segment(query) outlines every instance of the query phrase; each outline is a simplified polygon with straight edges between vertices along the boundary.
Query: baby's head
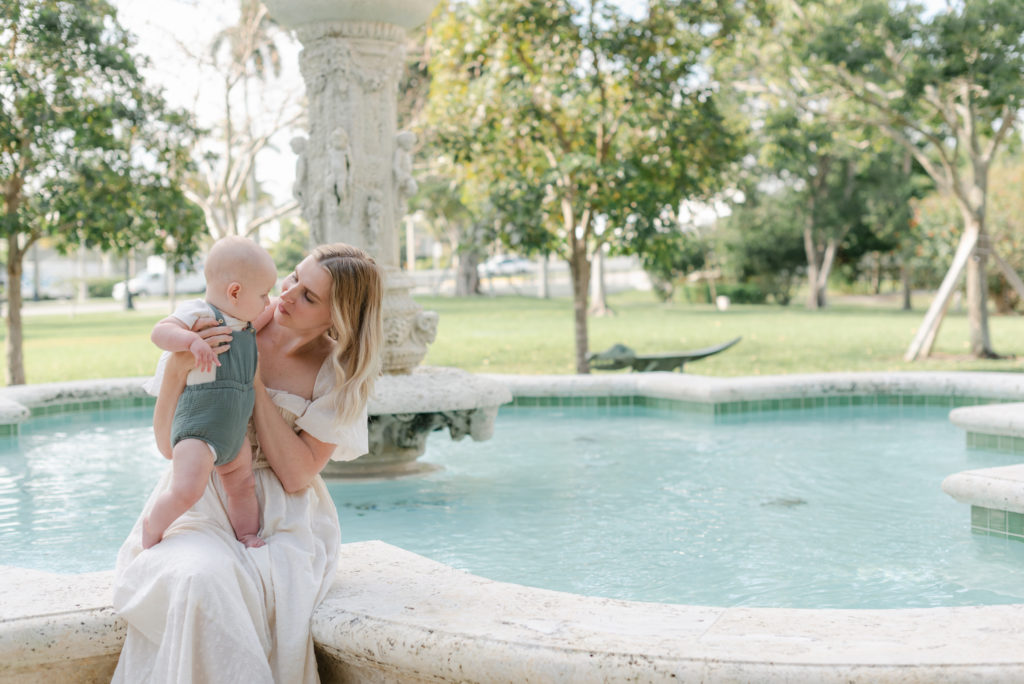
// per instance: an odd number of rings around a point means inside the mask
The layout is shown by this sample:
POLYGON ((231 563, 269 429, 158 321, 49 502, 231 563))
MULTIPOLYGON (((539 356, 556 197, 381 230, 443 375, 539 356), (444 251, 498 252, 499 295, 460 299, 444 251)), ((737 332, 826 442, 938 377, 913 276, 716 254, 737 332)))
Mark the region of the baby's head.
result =
POLYGON ((206 300, 224 313, 240 320, 251 322, 259 316, 268 304, 268 296, 278 277, 273 260, 267 252, 253 241, 239 236, 229 236, 216 241, 207 257, 204 271, 207 285, 206 300))

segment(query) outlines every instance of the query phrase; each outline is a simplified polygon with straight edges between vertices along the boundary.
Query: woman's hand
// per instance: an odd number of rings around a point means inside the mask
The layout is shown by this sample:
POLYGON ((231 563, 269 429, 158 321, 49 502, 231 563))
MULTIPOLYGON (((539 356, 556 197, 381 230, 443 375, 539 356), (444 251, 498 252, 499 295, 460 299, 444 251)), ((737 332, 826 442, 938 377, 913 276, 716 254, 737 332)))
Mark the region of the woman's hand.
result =
POLYGON ((198 319, 192 327, 192 331, 198 333, 203 340, 206 341, 216 354, 221 354, 225 352, 230 348, 230 344, 232 337, 232 330, 227 326, 218 324, 215 318, 203 317, 198 319))
MULTIPOLYGON (((204 317, 198 319, 192 327, 192 331, 197 333, 211 348, 216 355, 224 354, 230 348, 231 336, 232 331, 228 326, 218 325, 216 318, 204 317)), ((196 367, 195 356, 190 352, 175 352, 170 355, 165 373, 177 375, 184 375, 196 367)))

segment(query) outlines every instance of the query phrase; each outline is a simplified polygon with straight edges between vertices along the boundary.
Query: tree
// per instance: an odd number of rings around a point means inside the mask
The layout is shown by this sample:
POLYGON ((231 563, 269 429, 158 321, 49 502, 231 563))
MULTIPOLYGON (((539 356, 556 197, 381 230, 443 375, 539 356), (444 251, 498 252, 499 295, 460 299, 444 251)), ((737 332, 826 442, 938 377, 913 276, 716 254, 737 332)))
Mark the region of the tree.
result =
POLYGON ((280 29, 259 0, 239 0, 239 17, 237 23, 218 32, 210 46, 210 57, 214 71, 222 81, 223 113, 216 138, 208 137, 196 152, 202 174, 184 188, 188 197, 203 209, 209 231, 215 239, 228 235, 255 236, 262 226, 295 212, 299 204, 293 199, 278 201, 260 191, 256 176, 257 159, 270 145, 274 136, 294 125, 301 115, 291 99, 285 98, 275 111, 262 111, 260 121, 254 118, 251 108, 253 82, 280 75, 281 61, 276 41, 280 35, 280 29))
MULTIPOLYGON (((1024 183, 1024 158, 1018 153, 1014 156, 1006 156, 997 161, 992 168, 986 219, 986 227, 993 250, 1005 255, 1005 260, 1014 271, 1024 270, 1024 196, 1020 193, 1024 183)), ((933 277, 932 286, 939 281, 951 258, 959 221, 959 211, 950 196, 934 193, 923 198, 917 204, 916 219, 919 224, 919 230, 924 231, 930 239, 917 250, 922 274, 933 277)), ((1017 308, 1020 298, 1019 294, 997 271, 988 277, 988 294, 994 301, 998 313, 1009 313, 1017 308)))
POLYGON ((732 274, 738 281, 755 283, 765 294, 770 294, 777 303, 788 306, 794 285, 805 273, 807 263, 802 234, 805 223, 801 216, 806 209, 806 200, 799 193, 787 189, 769 194, 747 189, 743 202, 736 205, 730 215, 719 220, 716 229, 716 238, 720 245, 724 270, 732 274))
POLYGON ((107 1, 92 0, 70 3, 53 0, 6 1, 0 17, 0 40, 5 48, 0 60, 0 183, 4 205, 2 231, 7 247, 7 383, 22 384, 26 381, 22 354, 21 283, 23 258, 32 245, 45 236, 66 249, 84 245, 122 253, 143 243, 177 261, 195 252, 194 238, 203 225, 200 212, 183 197, 179 186, 192 167, 187 151, 196 132, 185 114, 169 110, 160 96, 145 87, 132 54, 133 38, 118 24, 115 11, 107 1))
POLYGON ((641 253, 641 262, 652 283, 656 295, 663 301, 671 301, 674 295, 676 281, 690 273, 705 267, 709 247, 707 238, 694 228, 688 231, 675 231, 659 234, 649 241, 641 253))
POLYGON ((853 105, 847 110, 848 120, 878 126, 908 151, 929 175, 941 191, 954 199, 960 213, 961 235, 953 261, 905 357, 908 361, 928 355, 937 334, 945 309, 961 275, 966 271, 971 353, 978 357, 995 357, 989 337, 985 287, 987 261, 991 255, 1009 280, 1024 285, 991 246, 986 225, 990 168, 1016 122, 1024 92, 1024 18, 1017 0, 973 0, 950 3, 947 10, 930 16, 914 3, 893 5, 883 0, 817 0, 813 2, 787 0, 786 7, 798 20, 791 45, 806 69, 807 77, 831 97, 846 97, 853 105))
POLYGON ((457 164, 470 168, 481 179, 499 216, 502 239, 521 252, 536 253, 551 249, 568 262, 573 286, 576 370, 589 372, 587 315, 591 257, 603 244, 613 242, 625 249, 676 225, 680 201, 712 194, 719 186, 723 169, 738 153, 740 136, 718 109, 715 86, 704 77, 705 56, 751 15, 747 3, 650 1, 643 16, 631 17, 618 3, 602 0, 581 4, 563 0, 483 0, 473 3, 456 3, 432 25, 430 70, 432 78, 428 120, 457 164))
POLYGON ((893 180, 899 188, 905 185, 892 171, 902 170, 905 153, 896 149, 876 127, 847 122, 848 98, 823 88, 810 77, 798 51, 790 48, 788 36, 799 35, 803 28, 794 14, 781 12, 773 16, 774 22, 749 28, 741 40, 733 41, 731 50, 720 51, 713 61, 718 80, 734 85, 728 92, 736 100, 734 105, 751 120, 754 130, 750 157, 757 162, 740 168, 740 175, 752 189, 748 196, 764 195, 756 188, 758 181, 776 188, 784 187, 799 216, 806 266, 808 308, 815 309, 826 307, 828 282, 836 265, 856 255, 841 253, 870 240, 876 229, 867 218, 869 205, 878 205, 882 198, 874 195, 890 195, 893 180))
POLYGON ((474 191, 471 179, 459 179, 457 172, 448 165, 449 160, 442 154, 428 154, 427 174, 421 183, 417 195, 417 204, 429 218, 435 237, 447 242, 453 256, 455 271, 455 296, 465 296, 480 295, 480 281, 478 267, 486 255, 485 246, 494 239, 493 213, 487 203, 487 193, 474 191))
POLYGON ((448 244, 455 269, 455 296, 471 296, 481 294, 478 266, 486 255, 486 246, 495 238, 494 217, 487 193, 465 169, 452 163, 452 157, 440 145, 436 131, 427 119, 427 105, 431 88, 429 53, 426 26, 410 31, 407 43, 405 68, 399 85, 398 110, 399 129, 416 131, 417 147, 413 156, 417 160, 418 190, 409 203, 423 215, 433 237, 448 244))

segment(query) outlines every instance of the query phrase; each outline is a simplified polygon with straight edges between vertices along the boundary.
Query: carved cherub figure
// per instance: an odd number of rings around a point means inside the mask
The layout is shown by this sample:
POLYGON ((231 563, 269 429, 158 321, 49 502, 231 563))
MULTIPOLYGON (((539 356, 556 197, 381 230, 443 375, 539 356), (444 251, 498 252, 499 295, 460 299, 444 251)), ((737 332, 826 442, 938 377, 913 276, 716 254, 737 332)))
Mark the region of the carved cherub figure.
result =
POLYGON ((308 141, 306 137, 302 136, 298 136, 291 139, 290 144, 291 149, 296 155, 295 177, 293 182, 292 189, 293 196, 299 203, 301 208, 305 209, 306 201, 306 188, 308 181, 308 166, 306 157, 306 153, 308 141))
POLYGON ((366 241, 365 248, 370 254, 380 257, 379 251, 383 217, 383 208, 379 191, 373 190, 368 194, 365 211, 366 212, 365 237, 366 241))

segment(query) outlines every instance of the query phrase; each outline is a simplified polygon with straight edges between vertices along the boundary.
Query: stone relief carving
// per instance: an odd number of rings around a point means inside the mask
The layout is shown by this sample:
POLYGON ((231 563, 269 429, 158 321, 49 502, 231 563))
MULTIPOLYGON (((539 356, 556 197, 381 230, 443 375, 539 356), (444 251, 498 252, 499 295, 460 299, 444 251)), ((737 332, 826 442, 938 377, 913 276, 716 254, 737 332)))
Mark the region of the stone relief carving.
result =
POLYGON ((322 202, 320 189, 311 182, 309 145, 307 137, 297 136, 290 141, 291 150, 297 155, 294 181, 292 187, 293 195, 300 205, 301 214, 308 224, 313 235, 317 235, 321 225, 322 216, 321 211, 322 202))
POLYGON ((421 311, 416 316, 415 323, 409 333, 409 339, 418 345, 426 346, 432 343, 436 338, 439 317, 437 313, 432 311, 421 311))
POLYGON ((328 156, 325 201, 325 218, 329 221, 329 226, 338 227, 345 225, 348 221, 351 205, 350 200, 352 180, 350 145, 349 137, 344 128, 338 127, 333 131, 328 156))
POLYGON ((375 255, 380 254, 379 250, 383 227, 383 207, 380 190, 372 189, 367 194, 365 213, 364 238, 367 251, 375 255))
POLYGON ((292 187, 293 196, 299 204, 304 214, 307 206, 306 188, 309 178, 307 156, 307 146, 308 140, 303 136, 298 136, 291 139, 290 146, 292 150, 296 155, 296 159, 295 176, 292 187))
POLYGON ((480 423, 494 424, 486 409, 474 409, 373 416, 369 418, 369 439, 371 448, 394 447, 422 452, 429 433, 447 427, 451 438, 456 441, 478 432, 480 423))

